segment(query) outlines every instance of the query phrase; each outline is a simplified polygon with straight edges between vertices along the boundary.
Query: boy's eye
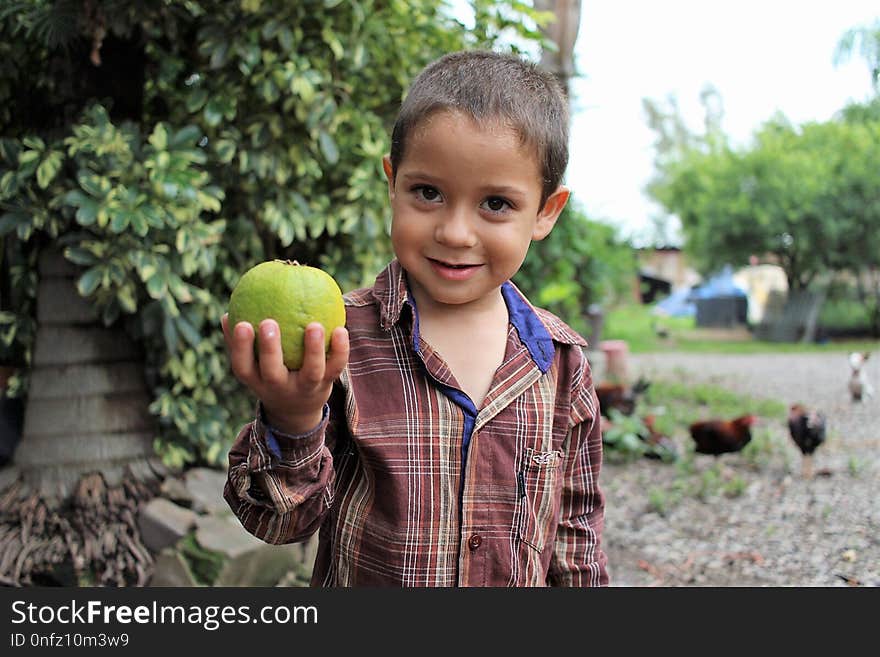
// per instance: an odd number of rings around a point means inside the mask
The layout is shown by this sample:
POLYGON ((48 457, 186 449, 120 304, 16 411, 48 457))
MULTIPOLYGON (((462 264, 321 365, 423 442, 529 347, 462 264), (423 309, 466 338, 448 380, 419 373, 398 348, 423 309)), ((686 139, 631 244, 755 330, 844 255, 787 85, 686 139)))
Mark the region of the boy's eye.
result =
POLYGON ((430 202, 434 202, 440 199, 440 193, 436 188, 426 185, 420 185, 413 188, 413 192, 422 200, 430 202))
POLYGON ((483 205, 492 212, 501 212, 511 207, 511 205, 508 201, 501 197, 490 197, 484 201, 483 205))

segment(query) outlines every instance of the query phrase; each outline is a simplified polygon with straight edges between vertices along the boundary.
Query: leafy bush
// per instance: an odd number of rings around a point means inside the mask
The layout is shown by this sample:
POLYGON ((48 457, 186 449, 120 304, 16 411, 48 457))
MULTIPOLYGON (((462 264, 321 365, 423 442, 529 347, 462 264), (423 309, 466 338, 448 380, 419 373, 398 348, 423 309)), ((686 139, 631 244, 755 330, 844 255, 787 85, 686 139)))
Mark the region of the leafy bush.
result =
POLYGON ((6 357, 27 365, 32 342, 37 255, 50 244, 62 248, 67 259, 82 267, 77 288, 97 306, 106 325, 123 326, 145 345, 147 375, 154 397, 151 409, 161 424, 155 448, 171 466, 195 462, 220 463, 237 428, 252 414, 252 401, 229 373, 218 323, 238 276, 260 260, 286 258, 326 268, 346 290, 370 282, 391 255, 382 155, 389 150, 389 128, 410 79, 429 61, 446 52, 468 47, 492 47, 500 37, 535 41, 538 15, 520 2, 475 0, 476 25, 471 31, 446 14, 441 0, 287 2, 280 0, 80 3, 61 0, 6 2, 0 14, 0 233, 3 244, 0 332, 6 357))
POLYGON ((576 203, 569 202, 549 236, 542 241, 532 244, 522 268, 515 278, 515 282, 535 304, 553 312, 582 334, 589 334, 587 314, 591 304, 609 305, 625 294, 631 287, 636 268, 635 254, 630 245, 621 238, 614 227, 589 219, 576 203))

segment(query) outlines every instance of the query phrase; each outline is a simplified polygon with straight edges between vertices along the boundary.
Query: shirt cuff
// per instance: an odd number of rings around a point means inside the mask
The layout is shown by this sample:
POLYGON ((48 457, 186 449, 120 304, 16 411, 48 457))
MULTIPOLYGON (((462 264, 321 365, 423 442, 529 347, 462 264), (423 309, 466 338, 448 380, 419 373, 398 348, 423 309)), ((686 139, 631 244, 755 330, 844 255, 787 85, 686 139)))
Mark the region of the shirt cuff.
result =
POLYGON ((323 432, 329 417, 329 404, 325 403, 322 410, 322 417, 319 423, 312 429, 306 432, 298 434, 290 434, 282 432, 274 428, 266 422, 265 414, 262 403, 258 403, 258 420, 263 426, 265 431, 264 436, 266 445, 275 457, 281 460, 289 460, 291 450, 298 452, 303 442, 313 438, 323 432), (299 442, 299 445, 292 444, 299 442))

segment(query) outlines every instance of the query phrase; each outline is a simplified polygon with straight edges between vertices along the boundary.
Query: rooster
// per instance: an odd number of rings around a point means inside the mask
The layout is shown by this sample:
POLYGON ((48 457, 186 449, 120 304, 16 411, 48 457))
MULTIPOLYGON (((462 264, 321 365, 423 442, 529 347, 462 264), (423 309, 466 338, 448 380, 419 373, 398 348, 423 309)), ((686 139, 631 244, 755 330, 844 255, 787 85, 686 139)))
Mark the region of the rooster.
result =
POLYGON ((696 445, 695 449, 696 453, 709 454, 716 456, 725 453, 741 451, 751 440, 751 426, 755 423, 757 418, 753 415, 745 415, 728 421, 716 419, 694 422, 689 427, 690 434, 696 445))
POLYGON ((790 407, 788 418, 788 425, 791 437, 801 452, 803 457, 802 466, 802 474, 805 479, 809 479, 813 477, 812 462, 812 454, 820 444, 824 442, 826 433, 826 420, 823 414, 814 410, 808 411, 803 405, 795 404, 790 407))
POLYGON ((631 388, 621 384, 607 382, 599 383, 596 387, 596 392, 599 402, 601 415, 610 419, 610 410, 614 408, 624 415, 629 416, 633 414, 639 396, 645 392, 650 386, 650 382, 640 377, 631 388))

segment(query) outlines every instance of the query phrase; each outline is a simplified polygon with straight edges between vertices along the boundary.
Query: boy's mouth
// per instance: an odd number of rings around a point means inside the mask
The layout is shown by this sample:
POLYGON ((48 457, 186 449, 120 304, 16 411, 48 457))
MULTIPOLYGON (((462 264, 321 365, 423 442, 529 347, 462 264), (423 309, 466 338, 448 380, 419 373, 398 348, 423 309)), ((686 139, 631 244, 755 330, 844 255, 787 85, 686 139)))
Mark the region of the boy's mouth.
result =
POLYGON ((482 266, 481 264, 461 263, 448 262, 429 258, 428 259, 433 269, 442 277, 451 280, 462 280, 468 278, 482 266))

